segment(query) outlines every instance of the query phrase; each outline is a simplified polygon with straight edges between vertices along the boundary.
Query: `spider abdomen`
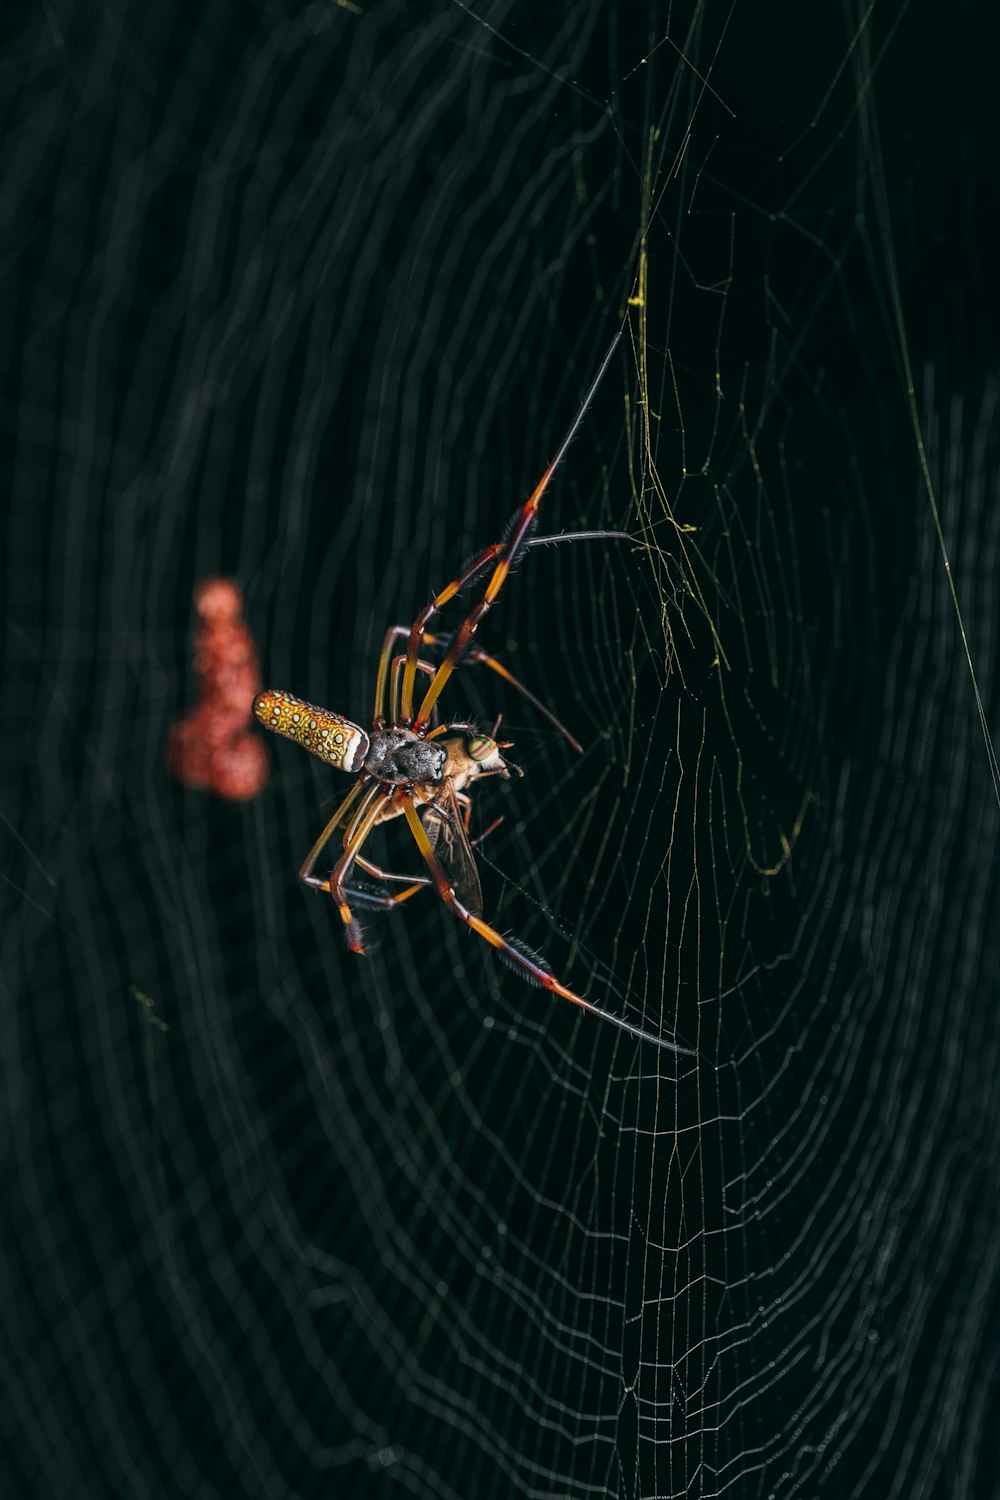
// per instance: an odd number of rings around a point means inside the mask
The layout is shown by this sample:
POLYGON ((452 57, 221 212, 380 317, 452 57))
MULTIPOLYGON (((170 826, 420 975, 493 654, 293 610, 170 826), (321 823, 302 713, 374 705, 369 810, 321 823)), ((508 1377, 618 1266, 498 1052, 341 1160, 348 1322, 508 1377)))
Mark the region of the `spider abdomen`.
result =
POLYGON ((255 697, 253 706, 256 717, 268 729, 296 742, 326 763, 347 772, 358 771, 369 752, 370 744, 369 736, 358 726, 344 717, 280 691, 268 690, 255 697))

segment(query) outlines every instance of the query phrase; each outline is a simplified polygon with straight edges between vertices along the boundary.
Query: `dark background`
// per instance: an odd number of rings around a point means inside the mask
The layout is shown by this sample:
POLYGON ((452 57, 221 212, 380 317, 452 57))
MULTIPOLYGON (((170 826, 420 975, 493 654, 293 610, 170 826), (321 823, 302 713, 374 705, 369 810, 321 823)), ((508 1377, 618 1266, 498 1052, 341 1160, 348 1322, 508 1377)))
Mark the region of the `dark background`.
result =
MULTIPOLYGON (((997 794, 934 516, 936 505, 987 725, 996 738, 998 579, 995 37, 981 7, 674 9, 615 5, 240 5, 217 0, 194 9, 44 4, 10 20, 3 67, 5 642, 3 1481, 8 1495, 959 1495, 997 1492, 997 794), (698 1054, 652 1049, 521 984, 428 897, 370 926, 366 960, 344 953, 337 919, 294 875, 341 789, 294 747, 275 743, 269 788, 244 807, 172 783, 163 759, 170 726, 192 703, 191 590, 211 573, 238 577, 267 681, 365 721, 383 628, 411 616, 531 490, 624 316, 626 337, 545 505, 544 530, 622 526, 641 541, 536 550, 511 581, 482 635, 586 742, 579 759, 497 683, 462 673, 451 704, 488 722, 503 708, 526 780, 476 799, 479 826, 505 815, 482 860, 487 913, 545 953, 561 979, 698 1054)), ((401 834, 381 846, 398 868, 413 859, 401 834)))

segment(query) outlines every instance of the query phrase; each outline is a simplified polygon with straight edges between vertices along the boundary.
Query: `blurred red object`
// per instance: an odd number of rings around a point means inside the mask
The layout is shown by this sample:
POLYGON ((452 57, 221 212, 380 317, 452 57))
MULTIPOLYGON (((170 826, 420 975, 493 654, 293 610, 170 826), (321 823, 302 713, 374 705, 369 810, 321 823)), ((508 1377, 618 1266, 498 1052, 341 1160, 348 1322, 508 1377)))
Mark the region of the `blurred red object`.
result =
POLYGON ((249 801, 265 787, 269 774, 269 754, 263 742, 250 729, 253 699, 262 687, 254 642, 242 617, 242 597, 236 583, 223 577, 203 580, 194 592, 194 603, 199 622, 194 639, 194 666, 199 679, 198 701, 193 711, 173 726, 168 743, 167 762, 171 774, 186 787, 209 791, 228 800, 249 801))

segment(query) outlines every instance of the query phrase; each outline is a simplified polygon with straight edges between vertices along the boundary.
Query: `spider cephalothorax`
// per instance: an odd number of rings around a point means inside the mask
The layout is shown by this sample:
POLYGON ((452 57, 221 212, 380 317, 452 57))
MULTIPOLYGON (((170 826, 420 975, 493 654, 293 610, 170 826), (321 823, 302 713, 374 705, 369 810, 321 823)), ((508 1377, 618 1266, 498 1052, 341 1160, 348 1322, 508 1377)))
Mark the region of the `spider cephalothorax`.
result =
POLYGON ((430 742, 405 727, 373 731, 370 737, 370 747, 364 762, 364 772, 387 786, 438 786, 443 782, 446 751, 442 745, 430 742))

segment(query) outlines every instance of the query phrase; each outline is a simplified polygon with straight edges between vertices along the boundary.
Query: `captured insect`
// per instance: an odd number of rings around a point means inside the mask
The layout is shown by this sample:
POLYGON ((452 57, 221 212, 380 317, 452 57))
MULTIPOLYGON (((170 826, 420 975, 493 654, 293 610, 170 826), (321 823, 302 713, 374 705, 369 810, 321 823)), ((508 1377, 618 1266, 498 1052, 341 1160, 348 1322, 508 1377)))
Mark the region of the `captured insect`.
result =
POLYGON ((474 556, 423 609, 410 627, 393 625, 386 632, 376 674, 374 714, 370 733, 338 713, 309 704, 283 691, 263 691, 254 700, 255 715, 266 728, 298 743, 324 762, 357 778, 304 860, 298 876, 308 886, 331 894, 343 922, 351 951, 364 952, 361 931, 350 902, 394 908, 430 884, 452 912, 497 951, 526 981, 551 991, 637 1037, 674 1050, 685 1050, 610 1013, 561 984, 544 958, 517 938, 504 936, 484 919, 481 888, 469 834, 470 790, 485 777, 521 774, 501 753, 509 746, 463 722, 435 723, 439 697, 459 663, 467 660, 487 666, 519 691, 580 751, 581 747, 552 714, 501 663, 473 643, 473 637, 526 548, 549 538, 532 539, 541 500, 582 421, 619 342, 620 333, 609 349, 564 440, 527 501, 515 513, 502 538, 474 556), (372 864, 361 852, 373 828, 402 815, 430 874, 402 877, 372 864), (486 569, 492 569, 484 592, 455 633, 444 640, 428 631, 432 618, 486 569), (343 829, 340 856, 326 880, 313 874, 320 855, 335 833, 343 829), (402 882, 407 887, 396 895, 377 894, 350 882, 355 867, 381 882, 402 882), (442 660, 429 663, 422 654, 426 649, 444 648, 442 660), (417 674, 429 679, 417 700, 417 674))

